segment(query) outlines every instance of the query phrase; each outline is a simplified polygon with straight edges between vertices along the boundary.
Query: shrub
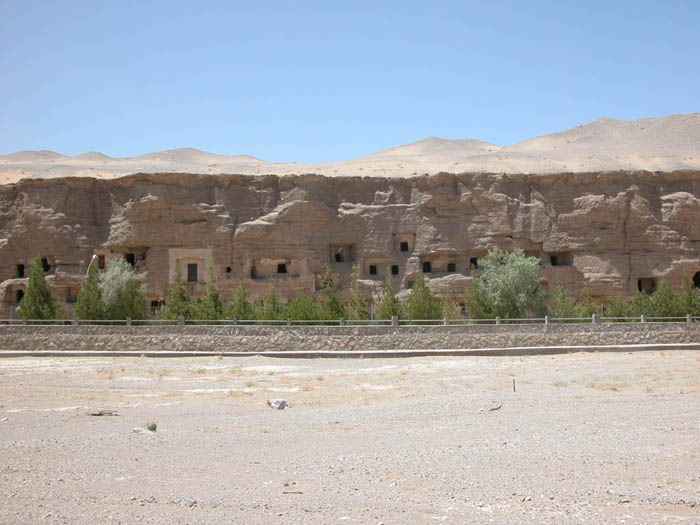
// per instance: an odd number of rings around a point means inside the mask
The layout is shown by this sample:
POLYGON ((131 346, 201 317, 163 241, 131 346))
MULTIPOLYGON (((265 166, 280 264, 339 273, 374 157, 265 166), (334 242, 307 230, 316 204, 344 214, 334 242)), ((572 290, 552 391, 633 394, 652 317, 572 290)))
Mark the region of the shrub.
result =
POLYGON ((26 292, 20 302, 18 309, 18 315, 25 319, 47 320, 56 319, 63 319, 65 315, 59 302, 52 293, 45 279, 44 270, 41 262, 41 258, 37 256, 34 261, 30 270, 28 283, 26 292))
POLYGON ((401 316, 401 306, 398 300, 395 296, 392 288, 390 275, 387 275, 383 289, 376 304, 376 318, 382 320, 388 320, 395 316, 401 316))
POLYGON ((409 297, 402 306, 402 310, 405 318, 412 319, 439 319, 442 315, 442 310, 440 304, 437 299, 433 297, 424 279, 423 273, 419 272, 418 276, 412 287, 409 297))

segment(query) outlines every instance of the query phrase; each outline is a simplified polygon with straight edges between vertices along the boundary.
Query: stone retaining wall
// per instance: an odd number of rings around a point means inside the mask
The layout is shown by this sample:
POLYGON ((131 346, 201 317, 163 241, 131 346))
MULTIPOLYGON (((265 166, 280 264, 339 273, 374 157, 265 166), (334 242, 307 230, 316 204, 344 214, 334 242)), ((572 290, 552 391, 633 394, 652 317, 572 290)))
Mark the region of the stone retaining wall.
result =
POLYGON ((466 349, 514 347, 700 343, 700 323, 605 323, 601 324, 554 324, 427 326, 332 326, 322 327, 278 326, 89 326, 85 325, 37 326, 28 325, 0 326, 0 350, 14 350, 29 351, 52 350, 169 351, 248 352, 322 350, 327 351, 412 349, 466 349))

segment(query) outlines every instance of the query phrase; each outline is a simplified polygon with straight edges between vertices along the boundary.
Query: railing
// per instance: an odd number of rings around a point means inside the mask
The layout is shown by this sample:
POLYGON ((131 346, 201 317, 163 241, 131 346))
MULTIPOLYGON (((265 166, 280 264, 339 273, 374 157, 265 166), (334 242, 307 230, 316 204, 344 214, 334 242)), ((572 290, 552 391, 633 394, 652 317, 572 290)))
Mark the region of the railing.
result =
POLYGON ((637 317, 603 317, 595 314, 589 318, 556 318, 547 316, 540 318, 525 318, 457 319, 401 319, 394 317, 389 320, 349 320, 345 319, 325 320, 242 320, 236 319, 220 320, 200 320, 180 318, 173 320, 150 319, 138 320, 125 319, 121 320, 87 320, 75 319, 53 320, 21 319, 0 319, 0 326, 21 326, 30 325, 50 326, 111 325, 134 326, 186 326, 199 325, 222 326, 267 326, 278 327, 301 326, 392 326, 396 327, 409 326, 449 326, 472 325, 521 325, 585 323, 589 324, 671 322, 691 323, 700 322, 700 316, 664 317, 648 317, 644 315, 637 317))

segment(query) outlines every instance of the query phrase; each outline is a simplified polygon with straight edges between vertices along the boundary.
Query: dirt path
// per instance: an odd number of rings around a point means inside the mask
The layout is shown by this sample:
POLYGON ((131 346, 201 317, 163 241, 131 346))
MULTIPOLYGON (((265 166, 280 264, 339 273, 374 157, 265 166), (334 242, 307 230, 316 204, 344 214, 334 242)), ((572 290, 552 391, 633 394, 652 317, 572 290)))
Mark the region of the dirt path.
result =
POLYGON ((331 359, 305 360, 253 358, 33 358, 0 360, 0 521, 6 523, 419 523, 543 522, 548 523, 700 523, 700 351, 667 351, 626 354, 579 354, 552 356, 382 359, 353 360, 331 359), (293 406, 281 411, 268 408, 266 400, 281 397, 293 406), (156 433, 133 433, 133 428, 157 421, 156 433), (89 416, 89 410, 114 409, 119 416, 89 416))

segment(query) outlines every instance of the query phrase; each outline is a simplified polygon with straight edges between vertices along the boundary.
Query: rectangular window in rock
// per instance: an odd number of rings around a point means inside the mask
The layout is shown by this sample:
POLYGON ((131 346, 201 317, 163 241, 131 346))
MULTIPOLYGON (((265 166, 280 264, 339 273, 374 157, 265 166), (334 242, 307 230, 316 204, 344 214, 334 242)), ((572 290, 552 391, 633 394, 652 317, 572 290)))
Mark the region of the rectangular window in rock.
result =
POLYGON ((424 261, 422 265, 422 269, 423 273, 431 273, 432 271, 432 265, 430 261, 424 261))
POLYGON ((287 272, 287 267, 286 263, 279 263, 277 266, 277 273, 280 274, 286 274, 287 272))
POLYGON ((104 270, 106 266, 105 256, 103 255, 98 255, 98 269, 100 270, 104 270))
POLYGON ((456 272, 456 264, 454 263, 448 263, 447 268, 447 272, 456 272))
POLYGON ((656 278, 639 278, 637 281, 637 286, 639 291, 651 295, 656 291, 657 287, 657 282, 656 278))
POLYGON ((478 258, 476 257, 471 257, 470 260, 470 268, 474 268, 474 269, 478 268, 478 258))
POLYGON ((20 278, 24 278, 25 276, 25 268, 24 264, 17 264, 17 277, 20 278))
POLYGON ((198 267, 197 263, 188 263, 187 266, 187 282, 197 282, 198 267))
POLYGON ((568 266, 572 265, 573 261, 572 254, 569 252, 563 252, 565 253, 551 254, 550 257, 550 262, 552 266, 568 266))
POLYGON ((394 275, 399 275, 399 266, 397 265, 392 265, 391 268, 391 274, 394 275))
POLYGON ((375 265, 370 265, 369 268, 369 274, 372 275, 377 275, 377 266, 375 265))
POLYGON ((46 258, 41 258, 41 262, 43 270, 46 273, 50 271, 51 267, 48 262, 48 259, 46 258))
POLYGON ((408 242, 404 241, 403 240, 400 244, 400 251, 403 252, 408 252, 409 250, 409 246, 408 242))
POLYGON ((135 264, 135 257, 134 253, 126 253, 124 256, 124 260, 128 263, 133 267, 135 264))

